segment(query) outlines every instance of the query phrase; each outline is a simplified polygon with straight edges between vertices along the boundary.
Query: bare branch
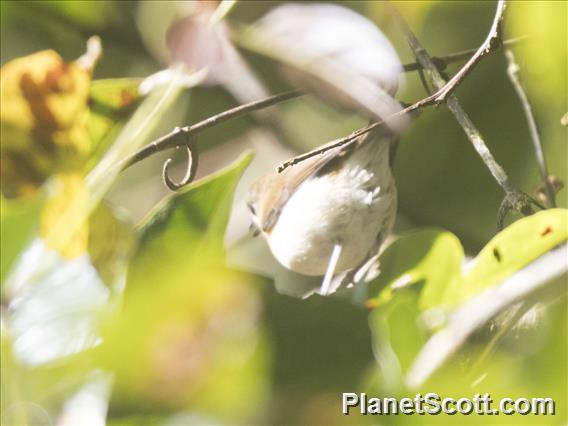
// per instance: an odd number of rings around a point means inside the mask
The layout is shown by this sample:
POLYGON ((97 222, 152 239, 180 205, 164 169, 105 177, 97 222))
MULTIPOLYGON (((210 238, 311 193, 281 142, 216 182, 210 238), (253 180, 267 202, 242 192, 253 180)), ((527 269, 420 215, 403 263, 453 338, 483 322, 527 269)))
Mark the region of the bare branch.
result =
MULTIPOLYGON (((533 201, 529 197, 515 189, 508 179, 507 175, 491 154, 479 132, 451 93, 457 88, 480 60, 488 53, 501 45, 495 39, 500 37, 499 30, 504 8, 504 0, 500 0, 489 36, 457 74, 459 78, 453 78, 448 82, 444 79, 433 60, 420 44, 405 22, 393 8, 393 15, 397 18, 407 37, 409 44, 417 59, 418 66, 414 64, 405 65, 405 69, 411 70, 423 69, 429 72, 436 88, 437 92, 386 118, 386 122, 397 115, 407 113, 442 102, 448 97, 447 102, 448 107, 454 115, 466 133, 468 137, 498 183, 507 194, 511 194, 500 210, 499 217, 504 217, 510 208, 516 210, 517 205, 523 207, 533 201)), ((288 160, 279 165, 277 171, 281 172, 288 167, 315 156, 349 143, 358 137, 384 124, 384 120, 355 131, 350 135, 288 160)), ((464 51, 444 57, 453 60, 463 59, 466 54, 472 51, 464 51)), ((517 43, 525 38, 511 40, 510 43, 517 43)))
POLYGON ((503 0, 499 0, 496 12, 490 32, 484 43, 476 53, 456 75, 460 78, 455 77, 446 82, 429 55, 417 39, 406 23, 393 7, 393 14, 405 34, 408 43, 418 61, 429 73, 435 86, 439 90, 435 95, 435 102, 446 99, 447 106, 463 129, 469 139, 491 173, 506 194, 505 201, 501 206, 498 215, 500 224, 509 210, 519 211, 527 215, 531 209, 530 205, 535 203, 527 195, 517 190, 510 181, 504 170, 497 162, 490 151, 480 133, 452 93, 479 61, 492 50, 500 36, 499 31, 505 5, 503 0))
POLYGON ((479 62, 482 57, 490 53, 500 46, 502 41, 500 30, 504 15, 505 5, 505 0, 499 0, 497 6, 496 12, 489 32, 485 40, 475 53, 466 63, 448 82, 443 89, 440 90, 437 99, 438 102, 442 102, 446 100, 479 62))
MULTIPOLYGON (((191 126, 177 128, 147 145, 122 162, 120 166, 122 171, 155 153, 163 150, 187 145, 186 138, 190 135, 196 134, 206 129, 233 118, 239 117, 303 95, 301 91, 291 91, 242 105, 215 115, 191 126)), ((395 117, 418 110, 424 107, 439 103, 439 97, 444 94, 441 89, 436 93, 418 101, 384 120, 372 124, 356 131, 346 137, 338 139, 333 143, 329 143, 322 147, 286 161, 277 168, 279 172, 290 166, 316 155, 346 144, 360 136, 382 125, 395 117)), ((457 52, 441 57, 433 58, 437 66, 444 68, 447 64, 463 60, 480 49, 457 52)), ((167 172, 171 159, 164 165, 163 174, 164 180, 169 188, 179 189, 181 184, 176 184, 169 179, 167 172)), ((418 62, 404 65, 404 72, 426 69, 422 63, 418 62)), ((505 42, 506 45, 512 45, 522 41, 527 37, 518 37, 505 42)), ((196 149, 190 147, 191 158, 197 159, 196 149)), ((198 163, 190 161, 189 166, 193 167, 198 163)), ((190 182, 195 174, 191 173, 190 182)), ((185 177, 182 182, 186 182, 185 177)))
POLYGON ((555 192, 552 183, 550 181, 541 140, 535 119, 527 96, 520 79, 519 72, 520 68, 516 62, 512 51, 507 49, 505 53, 508 61, 507 73, 521 102, 529 128, 538 166, 549 207, 555 207, 555 192))
MULTIPOLYGON (((433 56, 432 60, 438 69, 443 71, 450 64, 468 59, 477 52, 478 48, 473 49, 469 49, 449 54, 441 57, 433 56)), ((527 41, 531 37, 526 35, 507 39, 502 42, 502 47, 509 47, 527 41)), ((419 62, 404 64, 403 68, 405 72, 416 71, 424 68, 419 62)))
POLYGON ((288 100, 302 96, 304 94, 299 91, 290 91, 263 99, 238 106, 215 115, 191 126, 181 127, 177 127, 171 132, 157 139, 144 147, 122 162, 121 167, 121 171, 157 152, 170 148, 186 145, 186 137, 197 133, 233 118, 245 115, 251 112, 266 108, 288 100))
POLYGON ((387 121, 401 115, 408 114, 427 106, 435 104, 436 93, 423 99, 405 108, 390 116, 385 120, 375 122, 363 128, 356 130, 347 136, 328 143, 316 149, 292 158, 280 164, 277 169, 278 173, 280 173, 289 167, 297 164, 307 159, 324 153, 330 150, 346 145, 359 137, 383 125, 387 121))
POLYGON ((499 32, 505 6, 504 0, 499 0, 490 33, 481 47, 456 75, 447 83, 430 57, 401 16, 393 9, 393 14, 405 34, 407 41, 417 60, 429 73, 438 92, 434 95, 436 103, 445 99, 448 107, 462 128, 487 167, 497 182, 506 194, 497 214, 497 228, 502 228, 506 216, 509 211, 518 211, 526 215, 533 213, 531 205, 541 206, 529 196, 517 190, 510 181, 504 170, 497 162, 490 151, 480 133, 452 93, 481 59, 498 45, 500 36, 499 32))

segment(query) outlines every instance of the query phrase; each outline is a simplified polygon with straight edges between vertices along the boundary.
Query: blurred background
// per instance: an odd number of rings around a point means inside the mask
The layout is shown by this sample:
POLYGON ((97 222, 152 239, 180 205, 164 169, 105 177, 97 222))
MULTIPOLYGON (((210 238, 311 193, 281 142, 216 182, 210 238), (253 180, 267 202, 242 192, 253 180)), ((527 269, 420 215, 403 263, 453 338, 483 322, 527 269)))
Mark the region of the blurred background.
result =
MULTIPOLYGON (((340 392, 368 392, 385 396, 408 395, 399 377, 388 382, 376 363, 377 330, 369 321, 368 311, 344 297, 298 299, 315 281, 290 273, 276 264, 262 241, 250 239, 245 198, 250 184, 286 159, 366 125, 368 119, 310 95, 214 127, 199 135, 199 179, 241 160, 221 178, 196 189, 192 199, 171 199, 159 215, 151 216, 168 193, 161 180, 162 163, 173 154, 175 178, 183 176, 183 153, 159 152, 116 177, 104 198, 137 242, 128 260, 128 278, 106 280, 98 267, 99 283, 91 285, 83 267, 58 259, 44 275, 40 290, 27 290, 12 300, 3 290, 2 343, 2 424, 156 424, 293 424, 432 423, 423 416, 377 418, 340 416, 340 392), (256 155, 241 177, 243 151, 253 149, 256 155), (56 295, 49 285, 67 286, 56 295), (51 354, 35 352, 38 347, 50 348, 51 354)), ((204 6, 195 2, 139 1, 2 1, 1 6, 1 63, 51 48, 67 62, 82 56, 88 38, 96 34, 102 40, 102 54, 91 79, 144 79, 179 61, 220 65, 203 83, 179 93, 145 136, 146 142, 177 127, 191 124, 231 107, 293 88, 281 74, 280 64, 229 36, 283 2, 234 2, 215 33, 201 32, 190 20, 204 6), (232 60, 216 64, 215 48, 232 60)), ((455 233, 469 256, 475 256, 496 232, 496 214, 504 195, 448 110, 444 106, 426 109, 402 136, 394 170, 400 199, 395 234, 423 227, 439 227, 455 233)), ((506 11, 504 38, 530 36, 513 49, 542 137, 549 173, 567 182, 567 129, 559 123, 567 110, 567 7, 564 1, 510 1, 506 11)), ((501 50, 485 58, 455 93, 513 183, 524 192, 533 194, 540 179, 523 110, 507 76, 505 56, 501 50)), ((517 330, 482 365, 487 378, 481 387, 494 395, 558 397, 560 414, 546 423, 563 423, 566 419, 566 300, 548 310, 538 327, 517 330)), ((399 1, 393 2, 430 54, 438 56, 478 47, 485 38, 495 12, 495 1, 399 1)), ((426 389, 458 397, 473 395, 468 379, 460 375, 471 356, 484 350, 484 335, 475 337, 426 389)), ((335 2, 353 10, 375 23, 392 43, 404 65, 415 59, 382 2, 335 2)), ((403 302, 390 313, 396 320, 388 331, 395 342, 401 372, 410 365, 420 340, 412 332, 416 315, 403 302)), ((406 72, 395 98, 410 104, 426 95, 417 72, 406 72)), ((543 423, 538 417, 483 418, 485 423, 543 423)), ((101 245, 124 240, 116 230, 107 230, 101 245)), ((566 190, 558 192, 557 206, 567 208, 566 190)), ((26 262, 33 265, 35 253, 28 246, 26 262)), ((459 422, 479 423, 479 419, 461 416, 459 422)), ((451 416, 435 418, 436 422, 456 422, 451 416)), ((21 255, 12 270, 24 268, 21 255)), ((448 65, 450 76, 462 64, 448 65)))

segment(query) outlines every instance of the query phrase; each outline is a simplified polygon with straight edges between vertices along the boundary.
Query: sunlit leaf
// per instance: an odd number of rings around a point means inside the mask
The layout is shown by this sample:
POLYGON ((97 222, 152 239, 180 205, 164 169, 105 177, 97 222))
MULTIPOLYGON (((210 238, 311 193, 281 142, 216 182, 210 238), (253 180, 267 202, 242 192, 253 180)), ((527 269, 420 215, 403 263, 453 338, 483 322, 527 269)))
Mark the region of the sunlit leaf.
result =
MULTIPOLYGON (((179 241, 189 241, 200 244, 204 241, 211 247, 217 250, 222 250, 222 242, 232 201, 232 190, 235 186, 238 179, 252 158, 252 154, 249 152, 230 168, 216 174, 207 177, 189 186, 183 191, 176 195, 168 198, 155 208, 143 224, 141 243, 145 250, 141 250, 136 256, 140 256, 146 251, 150 251, 150 245, 157 245, 170 236, 164 234, 162 228, 165 223, 173 223, 177 229, 171 237, 179 241)), ((172 244, 162 244, 160 247, 164 253, 175 251, 168 247, 172 244)), ((193 256, 197 253, 186 253, 185 255, 193 256)))
POLYGON ((88 250, 91 262, 104 282, 108 285, 116 284, 118 280, 124 275, 126 264, 133 250, 135 241, 134 227, 124 214, 119 211, 108 204, 102 202, 90 216, 89 221, 88 250))
POLYGON ((494 237, 476 257, 466 266, 466 271, 462 273, 462 264, 464 260, 463 249, 458 239, 450 232, 438 230, 422 230, 403 236, 385 250, 381 257, 381 275, 371 284, 371 299, 367 302, 370 307, 377 306, 390 300, 398 289, 419 283, 423 284, 421 291, 419 306, 424 309, 436 306, 453 307, 492 285, 496 284, 568 238, 568 212, 563 209, 553 209, 541 212, 517 221, 494 237))
POLYGON ((444 296, 444 304, 454 306, 470 298, 490 286, 498 283, 540 256, 568 239, 568 210, 562 209, 552 209, 543 211, 522 219, 514 223, 494 237, 468 266, 463 278, 453 282, 444 296))
MULTIPOLYGON (((295 4, 289 3, 275 8, 252 26, 242 28, 236 34, 237 42, 246 48, 271 58, 285 65, 285 74, 294 85, 308 90, 344 109, 361 112, 378 119, 385 119, 400 110, 400 106, 392 97, 397 89, 402 70, 399 58, 388 40, 374 24, 351 9, 329 4, 295 4), (362 61, 358 58, 374 55, 379 61, 362 61), (328 33, 328 27, 335 27, 335 32, 328 33)), ((407 117, 388 120, 388 125, 397 131, 403 129, 407 123, 407 117)))
MULTIPOLYGON (((18 358, 13 350, 14 341, 17 335, 13 335, 8 327, 3 327, 2 331, 0 360, 3 373, 1 379, 0 409, 2 424, 11 425, 29 425, 50 424, 58 415, 68 395, 76 391, 83 381, 89 377, 89 370, 93 367, 83 355, 69 356, 62 362, 39 366, 28 366, 18 358)), ((45 348, 39 347, 40 352, 45 348)), ((49 342, 43 346, 49 346, 49 342)))
POLYGON ((42 365, 82 351, 95 345, 99 339, 96 332, 97 316, 109 306, 111 292, 101 280, 86 253, 67 260, 50 248, 40 239, 35 239, 22 254, 12 269, 4 288, 7 305, 7 313, 6 324, 13 339, 13 350, 19 361, 27 365, 42 365))
POLYGON ((1 196, 0 201, 0 237, 2 244, 2 249, 0 252, 0 280, 3 284, 11 265, 19 253, 32 238, 37 226, 40 208, 42 203, 42 197, 35 197, 31 199, 21 200, 8 200, 1 196))
POLYGON ((87 248, 88 230, 88 224, 84 223, 81 218, 87 217, 87 210, 88 193, 83 177, 77 173, 69 173, 55 175, 50 181, 48 191, 49 195, 41 212, 39 235, 45 240, 48 247, 57 251, 66 258, 75 257, 85 252, 87 248), (71 220, 67 223, 70 235, 68 239, 62 240, 57 232, 52 231, 58 225, 63 211, 71 220))
POLYGON ((463 249, 458 239, 452 233, 438 229, 424 229, 404 235, 387 248, 380 258, 381 274, 371 285, 371 298, 368 302, 369 306, 375 306, 386 302, 391 299, 395 290, 419 283, 423 284, 419 305, 422 309, 439 304, 441 295, 447 286, 460 272, 461 264, 463 260, 463 249))
POLYGON ((145 412, 155 413, 167 408, 183 407, 232 420, 250 415, 252 407, 263 399, 265 356, 262 336, 255 324, 259 315, 260 299, 256 288, 259 278, 223 267, 223 239, 236 183, 251 159, 250 152, 228 168, 192 185, 180 193, 170 197, 156 209, 142 227, 138 248, 129 267, 124 310, 112 320, 106 332, 104 364, 115 372, 115 384, 111 409, 118 413, 136 412, 143 404, 145 412))

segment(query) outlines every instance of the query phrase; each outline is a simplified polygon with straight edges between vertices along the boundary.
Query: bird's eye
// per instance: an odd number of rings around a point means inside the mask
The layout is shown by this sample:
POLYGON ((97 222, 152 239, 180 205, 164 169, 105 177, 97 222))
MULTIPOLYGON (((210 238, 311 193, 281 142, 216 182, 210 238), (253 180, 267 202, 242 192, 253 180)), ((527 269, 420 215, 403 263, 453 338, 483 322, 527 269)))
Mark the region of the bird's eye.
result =
POLYGON ((248 204, 248 207, 250 211, 253 215, 256 215, 256 211, 255 208, 253 204, 248 204))
POLYGON ((249 231, 254 238, 260 234, 260 230, 256 225, 255 223, 251 223, 249 229, 249 231))

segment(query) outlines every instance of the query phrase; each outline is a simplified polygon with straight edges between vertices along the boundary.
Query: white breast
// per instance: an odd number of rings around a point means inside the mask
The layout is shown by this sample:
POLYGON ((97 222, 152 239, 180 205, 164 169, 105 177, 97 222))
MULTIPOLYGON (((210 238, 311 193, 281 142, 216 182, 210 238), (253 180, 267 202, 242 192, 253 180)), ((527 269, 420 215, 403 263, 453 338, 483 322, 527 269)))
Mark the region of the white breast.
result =
POLYGON ((362 147, 350 157, 339 171, 311 178, 301 185, 286 203, 273 229, 267 238, 272 252, 281 264, 290 269, 306 275, 324 275, 334 244, 342 244, 342 250, 336 272, 344 271, 356 267, 367 258, 370 250, 376 246, 378 236, 381 231, 386 235, 392 226, 396 209, 396 190, 388 162, 388 141, 375 141, 362 147))

